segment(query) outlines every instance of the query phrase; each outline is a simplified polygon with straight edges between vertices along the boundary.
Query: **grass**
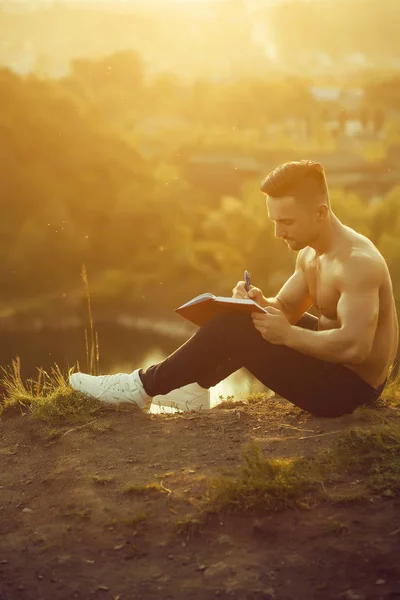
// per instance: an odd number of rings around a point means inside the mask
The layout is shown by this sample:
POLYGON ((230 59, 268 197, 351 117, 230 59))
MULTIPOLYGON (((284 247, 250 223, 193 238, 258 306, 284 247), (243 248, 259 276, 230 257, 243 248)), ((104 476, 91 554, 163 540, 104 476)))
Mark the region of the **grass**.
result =
POLYGON ((154 482, 155 483, 150 483, 143 485, 136 484, 132 483, 127 483, 122 490, 122 493, 126 494, 130 494, 143 495, 150 493, 164 493, 165 489, 159 484, 154 482))
POLYGON ((244 449, 243 456, 245 463, 236 477, 223 476, 217 477, 210 481, 205 497, 205 505, 208 512, 217 512, 224 509, 243 512, 260 509, 274 512, 283 510, 287 508, 299 508, 305 506, 311 493, 316 494, 321 487, 308 459, 301 458, 289 459, 271 459, 265 458, 256 443, 252 442, 244 449))
MULTIPOLYGON (((38 375, 36 380, 32 379, 22 380, 20 359, 18 357, 12 361, 12 365, 1 369, 3 375, 0 382, 4 390, 3 400, 0 404, 0 416, 5 408, 13 408, 28 409, 35 418, 46 421, 50 425, 85 423, 93 417, 105 412, 105 407, 98 401, 81 393, 74 391, 68 384, 68 376, 73 370, 69 371, 68 375, 63 374, 56 363, 49 373, 38 367, 38 375)), ((98 335, 94 328, 88 277, 85 265, 83 265, 81 275, 83 280, 88 307, 89 325, 89 332, 85 328, 85 340, 87 364, 87 373, 97 375, 99 371, 99 344, 98 335)), ((101 431, 109 425, 99 426, 97 430, 101 431)), ((56 433, 52 431, 52 436, 56 438, 56 433)))
POLYGON ((225 397, 222 395, 219 396, 219 403, 213 407, 213 410, 226 409, 235 409, 243 406, 250 405, 257 405, 267 401, 269 396, 267 392, 256 392, 254 391, 249 393, 245 399, 235 400, 235 395, 229 395, 225 397))
POLYGON ((94 330, 94 325, 91 306, 91 302, 88 277, 86 268, 83 264, 81 274, 84 285, 88 308, 89 324, 89 332, 85 328, 85 341, 87 365, 87 373, 94 375, 99 375, 99 357, 100 359, 98 333, 94 330))
POLYGON ((378 406, 389 407, 398 407, 400 404, 400 367, 396 374, 395 370, 395 366, 397 369, 398 365, 394 365, 391 370, 388 377, 388 382, 378 402, 378 406))
POLYGON ((276 512, 291 508, 308 508, 321 502, 330 502, 360 500, 375 497, 394 497, 400 494, 400 422, 394 421, 389 424, 374 425, 369 429, 355 428, 339 435, 332 447, 320 454, 315 458, 270 459, 264 456, 260 448, 253 442, 246 447, 243 454, 245 464, 235 476, 220 476, 211 480, 203 500, 203 507, 206 512, 218 512, 222 510, 244 512, 258 510, 276 512), (360 484, 358 489, 349 489, 348 495, 342 492, 339 496, 335 491, 335 486, 339 483, 349 484, 353 483, 360 484))
POLYGON ((115 481, 115 476, 107 476, 93 475, 92 478, 93 483, 97 484, 106 485, 115 481))
POLYGON ((105 407, 98 401, 73 390, 68 384, 67 379, 56 364, 49 373, 39 368, 37 380, 31 379, 23 381, 21 377, 21 370, 20 361, 18 357, 12 361, 12 367, 1 368, 3 374, 1 381, 4 391, 3 400, 0 411, 9 408, 18 408, 29 411, 33 417, 46 422, 51 425, 73 424, 85 422, 96 416, 105 412, 105 407))
POLYGON ((352 478, 360 476, 369 494, 389 496, 400 494, 400 424, 397 420, 387 424, 374 426, 369 429, 354 429, 340 436, 332 448, 323 455, 320 460, 322 467, 329 468, 332 474, 348 473, 352 478))

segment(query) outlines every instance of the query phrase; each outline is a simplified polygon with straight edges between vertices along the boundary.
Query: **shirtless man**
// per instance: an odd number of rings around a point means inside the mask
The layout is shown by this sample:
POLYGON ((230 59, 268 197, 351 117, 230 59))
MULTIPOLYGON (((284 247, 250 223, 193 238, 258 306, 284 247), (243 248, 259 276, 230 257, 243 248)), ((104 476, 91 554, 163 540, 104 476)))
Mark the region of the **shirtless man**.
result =
POLYGON ((353 411, 356 407, 373 403, 382 392, 397 351, 398 339, 398 324, 390 277, 385 260, 371 241, 340 222, 331 209, 324 171, 319 163, 305 160, 283 164, 270 173, 262 183, 261 189, 266 195, 268 215, 275 225, 275 236, 284 239, 291 249, 299 252, 294 273, 274 298, 265 298, 261 290, 253 286, 246 292, 244 282, 239 282, 233 290, 233 296, 240 298, 250 297, 268 310, 267 314, 252 313, 251 319, 245 315, 230 314, 215 318, 197 331, 188 341, 165 360, 145 370, 137 369, 132 373, 98 377, 77 373, 70 377, 71 386, 107 402, 135 402, 143 407, 148 406, 153 396, 186 398, 196 406, 196 398, 204 398, 205 391, 241 367, 245 367, 267 386, 302 408, 320 416, 339 416, 353 411), (312 305, 318 310, 318 317, 305 313, 312 305))

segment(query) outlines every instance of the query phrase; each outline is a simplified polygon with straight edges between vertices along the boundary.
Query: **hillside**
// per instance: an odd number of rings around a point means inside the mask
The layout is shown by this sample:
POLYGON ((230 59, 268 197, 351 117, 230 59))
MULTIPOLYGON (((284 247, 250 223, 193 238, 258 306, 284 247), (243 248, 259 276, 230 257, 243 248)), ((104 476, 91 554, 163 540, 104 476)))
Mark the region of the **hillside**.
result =
POLYGON ((399 410, 391 407, 359 411, 354 415, 331 420, 318 420, 298 410, 284 400, 255 397, 246 402, 226 403, 225 407, 197 413, 146 415, 134 409, 105 410, 87 416, 86 422, 73 424, 64 419, 54 426, 35 419, 27 408, 6 409, 2 415, 0 451, 2 463, 0 517, 0 599, 51 600, 78 598, 99 598, 112 600, 169 598, 173 599, 308 600, 318 599, 379 600, 396 598, 400 595, 399 538, 399 438, 395 444, 383 435, 363 437, 384 423, 398 423, 399 410), (338 443, 342 438, 342 449, 359 440, 349 455, 349 463, 332 479, 328 472, 307 491, 300 479, 294 489, 287 469, 305 456, 316 460, 338 443), (238 486, 243 444, 256 441, 262 453, 257 459, 247 453, 247 468, 252 474, 241 500, 229 506, 226 489, 216 496, 213 478, 230 472, 238 486), (281 459, 273 487, 263 496, 264 508, 245 509, 256 499, 250 488, 263 459, 281 459), (389 453, 393 470, 381 467, 373 448, 389 453), (354 455, 366 456, 370 473, 354 471, 354 455))

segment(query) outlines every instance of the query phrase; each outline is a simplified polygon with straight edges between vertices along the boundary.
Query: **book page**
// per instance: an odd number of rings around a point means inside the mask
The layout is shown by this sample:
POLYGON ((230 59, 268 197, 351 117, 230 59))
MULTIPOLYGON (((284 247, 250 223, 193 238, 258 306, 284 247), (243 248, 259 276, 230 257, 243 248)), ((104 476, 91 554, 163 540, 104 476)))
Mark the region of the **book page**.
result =
POLYGON ((246 299, 227 297, 222 297, 218 296, 214 299, 218 302, 229 303, 238 304, 253 305, 257 306, 262 309, 266 312, 264 308, 259 305, 254 301, 251 299, 246 299))
POLYGON ((184 308, 184 307, 193 305, 203 301, 212 299, 215 300, 216 298, 213 294, 209 293, 204 293, 198 296, 197 296, 186 303, 179 308, 184 308))
POLYGON ((229 302, 243 304, 255 304, 254 300, 248 299, 237 298, 229 297, 225 297, 217 296, 216 295, 215 300, 219 302, 229 302))

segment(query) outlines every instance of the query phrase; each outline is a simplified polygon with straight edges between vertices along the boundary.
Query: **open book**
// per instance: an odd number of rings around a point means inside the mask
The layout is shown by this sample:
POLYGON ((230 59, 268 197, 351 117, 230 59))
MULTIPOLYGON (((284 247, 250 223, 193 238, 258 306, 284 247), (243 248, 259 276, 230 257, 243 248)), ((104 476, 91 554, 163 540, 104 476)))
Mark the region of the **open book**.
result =
POLYGON ((203 293, 174 310, 179 314, 196 325, 202 326, 212 318, 218 315, 226 313, 242 313, 249 314, 253 312, 268 312, 251 299, 241 299, 237 298, 216 296, 210 293, 203 293))

